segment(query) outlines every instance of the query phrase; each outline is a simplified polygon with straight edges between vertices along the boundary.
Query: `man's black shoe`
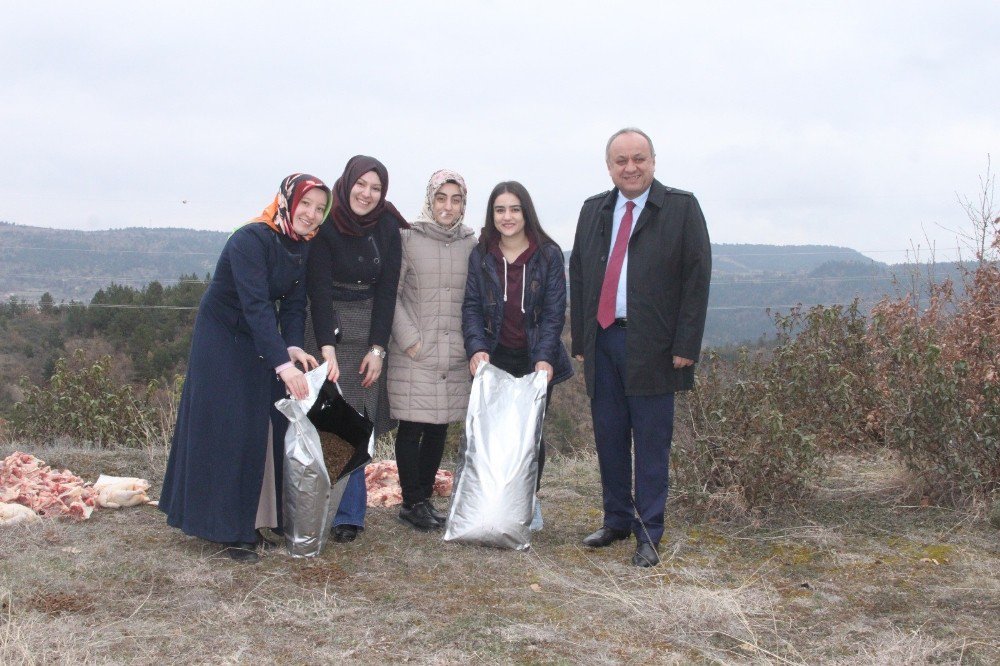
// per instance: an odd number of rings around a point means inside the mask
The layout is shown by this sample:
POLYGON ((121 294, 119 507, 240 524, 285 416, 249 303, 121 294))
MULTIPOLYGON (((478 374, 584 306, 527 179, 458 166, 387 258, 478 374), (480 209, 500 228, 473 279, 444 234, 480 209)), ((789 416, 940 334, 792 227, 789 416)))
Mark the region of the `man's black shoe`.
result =
POLYGON ((638 542, 635 553, 631 561, 633 565, 646 568, 657 565, 660 561, 655 545, 648 542, 638 542))
POLYGON ((248 542, 235 542, 226 544, 226 552, 229 557, 235 561, 246 563, 255 563, 259 561, 259 556, 256 550, 256 544, 248 542))
POLYGON ((601 528, 583 539, 583 544, 588 547, 599 548, 606 547, 617 541, 627 539, 632 533, 627 530, 618 530, 603 525, 601 528))
POLYGON ((420 531, 427 532, 440 529, 441 525, 434 517, 430 510, 429 503, 425 501, 416 504, 411 507, 402 506, 399 512, 399 519, 403 522, 420 531))
POLYGON ((358 526, 346 524, 342 525, 337 525, 333 527, 332 534, 334 541, 340 543, 345 543, 354 541, 357 537, 359 530, 358 526))

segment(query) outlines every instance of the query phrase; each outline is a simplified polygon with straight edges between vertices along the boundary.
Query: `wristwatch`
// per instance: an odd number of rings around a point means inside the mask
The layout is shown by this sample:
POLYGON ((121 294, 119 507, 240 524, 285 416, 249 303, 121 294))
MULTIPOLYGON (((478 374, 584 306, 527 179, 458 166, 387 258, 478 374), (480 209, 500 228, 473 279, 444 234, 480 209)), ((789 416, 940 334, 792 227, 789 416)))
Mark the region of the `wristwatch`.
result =
POLYGON ((369 353, 374 355, 382 359, 386 358, 386 351, 378 346, 374 344, 369 351, 369 353))

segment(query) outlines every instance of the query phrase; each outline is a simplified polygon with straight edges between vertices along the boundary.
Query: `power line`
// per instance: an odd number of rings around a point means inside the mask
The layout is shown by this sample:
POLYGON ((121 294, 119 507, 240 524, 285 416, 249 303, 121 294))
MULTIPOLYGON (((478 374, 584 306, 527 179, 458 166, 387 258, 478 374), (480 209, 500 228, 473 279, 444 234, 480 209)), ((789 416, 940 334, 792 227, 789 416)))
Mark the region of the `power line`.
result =
MULTIPOLYGON (((73 301, 68 303, 53 304, 55 308, 72 307, 88 309, 92 308, 109 309, 144 310, 173 310, 184 311, 197 310, 199 306, 178 306, 135 304, 98 304, 73 301)), ((801 303, 789 304, 749 305, 708 306, 708 311, 751 310, 763 310, 783 308, 803 308, 847 306, 851 303, 833 302, 835 303, 821 303, 805 304, 801 303)))
MULTIPOLYGON (((880 253, 913 253, 915 248, 897 249, 869 249, 855 250, 851 248, 837 250, 800 252, 785 252, 781 253, 765 252, 760 253, 750 252, 735 254, 713 254, 713 259, 725 258, 742 259, 764 257, 789 257, 835 255, 851 255, 869 253, 873 254, 880 253)), ((940 252, 961 251, 961 247, 936 247, 918 248, 928 252, 940 252)))
POLYGON ((121 309, 140 309, 163 310, 197 310, 198 306, 177 306, 155 305, 141 305, 119 304, 94 304, 80 304, 85 307, 96 308, 121 309))
MULTIPOLYGON (((895 275, 819 276, 802 275, 798 276, 790 276, 786 274, 776 273, 782 277, 755 277, 728 279, 712 279, 712 286, 740 285, 789 284, 804 282, 880 281, 890 281, 900 278, 895 275)), ((0 278, 34 279, 66 281, 71 280, 102 280, 128 282, 137 282, 150 281, 177 283, 204 283, 205 279, 183 279, 176 277, 143 276, 135 277, 125 276, 91 275, 73 274, 69 275, 25 274, 0 274, 0 278)))
MULTIPOLYGON (((893 249, 866 249, 856 250, 849 248, 835 250, 800 252, 749 252, 734 254, 730 253, 714 254, 712 259, 747 259, 765 257, 794 257, 836 255, 844 255, 894 253, 913 253, 915 248, 893 249)), ((89 248, 49 247, 0 245, 0 250, 24 250, 74 252, 170 255, 186 256, 190 255, 201 256, 217 256, 219 252, 197 252, 187 251, 89 248)), ((925 248, 926 252, 948 252, 952 251, 961 252, 962 248, 957 246, 953 247, 943 247, 925 248)))
POLYGON ((122 282, 169 282, 177 284, 184 283, 192 283, 201 284, 206 282, 202 279, 191 279, 146 277, 106 276, 68 275, 60 276, 24 274, 0 274, 0 278, 35 279, 40 279, 56 281, 102 280, 122 282))
POLYGON ((804 276, 797 278, 773 278, 737 280, 714 280, 710 283, 712 287, 720 286, 737 285, 791 284, 805 282, 828 282, 851 281, 891 281, 897 277, 890 275, 888 276, 837 276, 815 277, 804 276))
POLYGON ((840 306, 842 307, 850 305, 849 303, 834 302, 836 303, 823 303, 805 304, 801 303, 793 304, 779 304, 758 306, 752 305, 713 306, 706 308, 710 311, 717 310, 721 311, 736 310, 770 310, 784 308, 804 308, 825 307, 827 308, 840 306))
POLYGON ((178 306, 156 305, 118 304, 100 304, 76 302, 69 302, 71 303, 55 304, 54 307, 76 307, 88 309, 91 308, 114 309, 145 310, 197 310, 199 306, 178 306))
POLYGON ((108 253, 160 255, 197 256, 218 256, 219 252, 195 252, 183 251, 151 250, 115 249, 79 248, 42 247, 28 246, 0 246, 0 251, 5 250, 28 250, 47 251, 70 252, 108 253))

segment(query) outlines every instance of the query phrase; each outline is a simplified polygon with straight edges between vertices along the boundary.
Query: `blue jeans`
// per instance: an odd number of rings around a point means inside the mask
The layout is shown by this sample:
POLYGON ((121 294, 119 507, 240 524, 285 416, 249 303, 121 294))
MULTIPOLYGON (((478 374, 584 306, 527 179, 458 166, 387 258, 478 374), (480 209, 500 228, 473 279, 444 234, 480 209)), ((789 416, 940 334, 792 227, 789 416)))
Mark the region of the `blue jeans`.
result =
POLYGON ((333 526, 344 525, 353 525, 363 529, 364 525, 367 505, 367 491, 365 479, 365 467, 362 467, 351 473, 350 477, 333 522, 333 526))

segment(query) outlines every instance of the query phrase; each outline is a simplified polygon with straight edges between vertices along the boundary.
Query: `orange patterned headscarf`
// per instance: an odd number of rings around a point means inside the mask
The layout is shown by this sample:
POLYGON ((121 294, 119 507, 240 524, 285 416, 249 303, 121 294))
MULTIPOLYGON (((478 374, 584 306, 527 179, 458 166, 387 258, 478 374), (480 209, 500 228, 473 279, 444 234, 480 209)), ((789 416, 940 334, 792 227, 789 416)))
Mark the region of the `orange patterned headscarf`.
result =
POLYGON ((322 189, 327 194, 327 206, 320 224, 326 219, 332 205, 332 197, 331 190, 319 179, 309 174, 295 173, 285 178, 281 184, 273 202, 266 207, 258 217, 254 218, 251 222, 266 224, 275 231, 297 241, 302 240, 308 241, 317 233, 319 225, 307 235, 302 237, 295 233, 292 227, 292 216, 299 202, 304 194, 314 188, 322 189))

